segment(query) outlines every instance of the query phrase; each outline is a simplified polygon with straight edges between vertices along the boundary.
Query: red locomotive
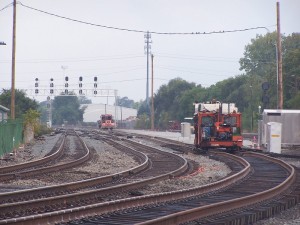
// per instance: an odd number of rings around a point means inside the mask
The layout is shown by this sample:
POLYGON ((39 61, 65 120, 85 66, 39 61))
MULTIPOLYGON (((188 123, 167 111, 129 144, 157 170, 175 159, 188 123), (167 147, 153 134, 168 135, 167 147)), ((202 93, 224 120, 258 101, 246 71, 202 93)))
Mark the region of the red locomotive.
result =
POLYGON ((116 128, 116 125, 115 120, 114 120, 112 115, 110 114, 103 114, 100 116, 100 120, 98 120, 98 125, 100 129, 112 129, 116 128))
POLYGON ((231 151, 239 150, 242 146, 243 138, 241 134, 242 116, 238 111, 234 103, 223 103, 213 100, 212 102, 202 103, 194 103, 195 107, 194 121, 195 135, 194 144, 196 149, 208 150, 210 148, 226 148, 226 150, 231 151))

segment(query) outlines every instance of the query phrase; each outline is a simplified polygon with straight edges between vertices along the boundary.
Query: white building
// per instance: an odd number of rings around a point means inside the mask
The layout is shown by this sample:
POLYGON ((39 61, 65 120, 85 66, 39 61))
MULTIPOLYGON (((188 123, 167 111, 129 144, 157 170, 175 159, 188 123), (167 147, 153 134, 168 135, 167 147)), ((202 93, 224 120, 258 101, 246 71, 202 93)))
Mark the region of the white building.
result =
POLYGON ((103 114, 112 114, 115 119, 119 121, 124 120, 128 119, 127 118, 132 116, 135 117, 137 116, 137 110, 135 109, 118 106, 114 106, 105 104, 82 104, 81 107, 87 107, 85 110, 83 117, 83 122, 96 122, 100 119, 100 115, 103 114))

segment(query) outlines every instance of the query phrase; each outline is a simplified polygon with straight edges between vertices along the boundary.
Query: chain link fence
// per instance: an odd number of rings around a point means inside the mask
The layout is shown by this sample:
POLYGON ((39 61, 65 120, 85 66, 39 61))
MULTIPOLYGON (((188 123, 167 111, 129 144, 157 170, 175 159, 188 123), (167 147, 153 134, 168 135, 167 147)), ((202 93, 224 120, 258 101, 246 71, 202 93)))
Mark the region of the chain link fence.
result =
POLYGON ((20 119, 16 119, 14 120, 4 120, 0 122, 0 157, 7 153, 10 153, 14 148, 19 146, 23 141, 23 121, 20 119))

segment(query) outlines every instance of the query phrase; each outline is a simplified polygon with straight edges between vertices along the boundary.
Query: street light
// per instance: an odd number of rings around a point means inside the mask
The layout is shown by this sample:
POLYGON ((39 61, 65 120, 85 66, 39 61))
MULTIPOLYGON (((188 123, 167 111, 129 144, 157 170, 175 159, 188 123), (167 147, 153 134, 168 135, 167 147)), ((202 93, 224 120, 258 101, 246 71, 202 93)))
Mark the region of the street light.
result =
POLYGON ((0 45, 6 45, 6 43, 4 42, 0 42, 0 45))

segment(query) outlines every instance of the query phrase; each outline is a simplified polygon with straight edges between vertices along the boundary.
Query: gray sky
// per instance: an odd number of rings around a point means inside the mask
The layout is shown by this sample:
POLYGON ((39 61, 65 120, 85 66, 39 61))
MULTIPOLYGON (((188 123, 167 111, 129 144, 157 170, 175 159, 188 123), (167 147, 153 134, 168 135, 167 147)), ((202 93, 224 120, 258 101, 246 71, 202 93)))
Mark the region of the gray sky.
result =
MULTIPOLYGON (((144 52, 145 41, 143 33, 122 31, 77 23, 48 15, 17 5, 17 36, 16 59, 16 89, 34 90, 35 77, 39 79, 40 89, 49 89, 50 78, 53 78, 56 88, 62 88, 65 82, 64 77, 69 76, 69 89, 77 88, 79 75, 83 77, 83 88, 93 88, 94 76, 98 76, 98 88, 108 88, 118 90, 118 95, 138 101, 146 97, 146 56, 144 52)), ((272 33, 276 28, 276 1, 272 0, 230 0, 226 1, 218 0, 204 1, 200 0, 91 0, 20 0, 22 4, 38 9, 69 18, 106 26, 146 31, 165 32, 205 32, 242 29, 256 27, 267 27, 272 33)), ((152 42, 151 47, 154 58, 154 93, 162 85, 167 83, 171 79, 178 77, 197 84, 207 87, 217 82, 242 73, 239 69, 239 60, 243 55, 245 45, 249 44, 258 34, 267 34, 266 28, 242 32, 204 35, 166 35, 152 34, 152 42)), ((0 41, 4 41, 8 45, 0 47, 0 88, 11 88, 12 28, 12 6, 0 11, 0 41)), ((288 35, 294 32, 300 32, 300 0, 285 0, 280 2, 281 14, 281 32, 288 35)), ((106 102, 106 97, 90 97, 95 103, 106 102)), ((0 10, 12 2, 12 0, 0 0, 0 10)), ((46 100, 46 96, 35 96, 38 101, 46 100)), ((148 92, 151 96, 151 85, 148 92)), ((114 99, 110 98, 109 103, 114 99)))

